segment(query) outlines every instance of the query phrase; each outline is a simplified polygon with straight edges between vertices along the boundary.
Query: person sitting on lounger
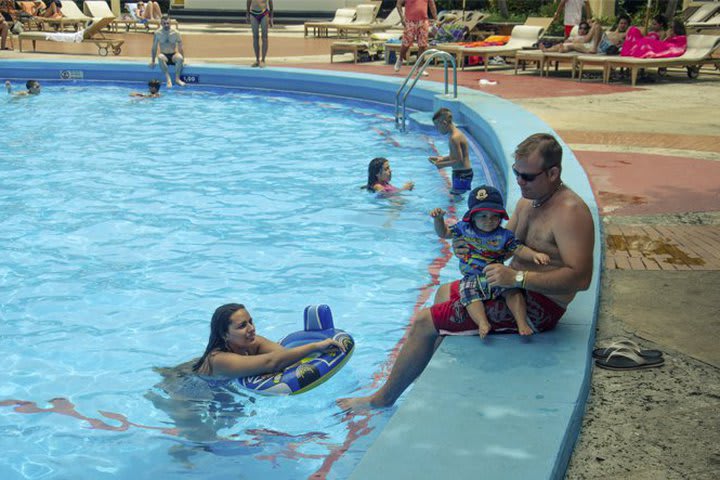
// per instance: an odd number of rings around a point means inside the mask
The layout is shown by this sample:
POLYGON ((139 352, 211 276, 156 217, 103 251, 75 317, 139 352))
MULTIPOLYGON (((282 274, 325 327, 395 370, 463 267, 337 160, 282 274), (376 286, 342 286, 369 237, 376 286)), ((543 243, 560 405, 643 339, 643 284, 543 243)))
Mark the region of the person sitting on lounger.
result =
POLYGON ((46 18, 58 19, 63 17, 62 10, 61 12, 62 6, 61 0, 48 0, 47 7, 39 16, 46 18))
POLYGON ((12 86, 9 80, 5 82, 6 90, 8 94, 16 96, 23 96, 36 95, 40 94, 41 89, 39 81, 34 80, 28 80, 26 83, 26 91, 12 92, 12 86))
POLYGON ((653 19, 648 28, 647 37, 655 38, 658 40, 663 40, 667 38, 673 30, 669 28, 667 18, 663 15, 658 13, 653 19))
POLYGON ((583 53, 595 53, 595 45, 593 36, 594 32, 591 32, 589 22, 583 21, 579 24, 577 34, 571 34, 566 41, 552 46, 553 47, 546 47, 540 42, 540 50, 547 52, 556 52, 565 53, 573 51, 583 53))
POLYGON ((673 29, 670 35, 664 40, 660 40, 658 35, 651 35, 643 36, 641 31, 636 27, 631 27, 628 31, 625 42, 623 44, 620 54, 625 57, 644 58, 668 58, 677 57, 683 55, 687 48, 687 38, 685 34, 685 28, 681 21, 675 20, 673 24, 673 29))
POLYGON ((150 0, 145 4, 143 6, 143 10, 141 14, 140 9, 140 3, 138 3, 138 12, 137 14, 139 18, 147 20, 161 20, 163 15, 160 7, 157 1, 150 0))
POLYGON ((168 65, 175 65, 175 83, 180 86, 185 86, 185 83, 180 79, 184 64, 184 55, 181 37, 178 31, 170 28, 170 19, 168 15, 163 15, 161 21, 161 27, 154 34, 151 55, 151 60, 150 67, 154 68, 157 59, 166 78, 166 84, 167 88, 172 88, 172 83, 168 69, 168 65), (160 51, 158 54, 158 47, 160 51))
POLYGON ((604 32, 600 23, 596 20, 591 21, 591 32, 593 36, 596 47, 596 53, 604 55, 618 55, 625 39, 631 20, 627 14, 618 15, 617 23, 614 29, 604 32))

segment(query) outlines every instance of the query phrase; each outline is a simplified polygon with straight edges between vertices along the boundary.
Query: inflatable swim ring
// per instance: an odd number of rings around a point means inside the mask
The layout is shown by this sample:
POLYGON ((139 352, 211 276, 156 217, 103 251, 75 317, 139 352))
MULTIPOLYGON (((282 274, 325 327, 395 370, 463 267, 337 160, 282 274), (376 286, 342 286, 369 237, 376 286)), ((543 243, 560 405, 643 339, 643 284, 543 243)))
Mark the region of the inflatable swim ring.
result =
POLYGON ((312 305, 305 308, 304 313, 304 330, 289 334, 278 343, 289 348, 300 346, 309 343, 332 338, 341 343, 345 348, 345 353, 334 348, 321 353, 315 353, 308 356, 279 372, 255 376, 242 377, 236 380, 239 386, 257 393, 267 395, 295 395, 311 390, 327 380, 340 370, 350 358, 354 350, 354 341, 348 333, 342 330, 334 328, 330 307, 326 305, 312 305))

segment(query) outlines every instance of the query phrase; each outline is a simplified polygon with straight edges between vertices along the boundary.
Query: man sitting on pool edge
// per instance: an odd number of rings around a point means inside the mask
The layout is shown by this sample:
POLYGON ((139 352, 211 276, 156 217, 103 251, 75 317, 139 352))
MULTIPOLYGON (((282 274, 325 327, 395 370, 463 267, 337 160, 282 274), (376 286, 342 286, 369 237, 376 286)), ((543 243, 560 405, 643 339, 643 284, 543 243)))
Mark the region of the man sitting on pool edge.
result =
POLYGON ((161 17, 161 27, 154 32, 151 54, 151 59, 150 68, 154 68, 157 59, 166 78, 166 84, 167 88, 172 88, 172 81, 168 69, 168 65, 175 65, 175 83, 180 86, 185 86, 185 83, 181 80, 181 76, 184 64, 184 55, 181 36, 177 30, 170 28, 170 17, 166 14, 161 17), (158 54, 158 47, 161 52, 158 54))
MULTIPOLYGON (((538 332, 552 330, 577 292, 589 289, 593 269, 594 225, 589 209, 582 199, 561 182, 562 148, 553 136, 546 134, 534 134, 523 141, 516 149, 513 168, 522 195, 506 227, 514 232, 518 240, 536 250, 546 252, 550 257, 549 265, 538 265, 513 258, 510 267, 500 264, 487 265, 484 271, 489 284, 495 286, 525 289, 528 308, 528 320, 538 332)), ((441 332, 459 333, 469 330, 477 331, 477 327, 460 303, 457 281, 439 288, 432 307, 421 310, 415 318, 410 331, 386 382, 380 389, 370 396, 338 399, 337 403, 343 410, 390 407, 404 391, 422 372, 431 359, 441 332)), ((513 332, 516 326, 502 298, 487 302, 486 312, 494 332, 513 332)), ((456 242, 454 246, 458 255, 466 254, 466 246, 456 242)))

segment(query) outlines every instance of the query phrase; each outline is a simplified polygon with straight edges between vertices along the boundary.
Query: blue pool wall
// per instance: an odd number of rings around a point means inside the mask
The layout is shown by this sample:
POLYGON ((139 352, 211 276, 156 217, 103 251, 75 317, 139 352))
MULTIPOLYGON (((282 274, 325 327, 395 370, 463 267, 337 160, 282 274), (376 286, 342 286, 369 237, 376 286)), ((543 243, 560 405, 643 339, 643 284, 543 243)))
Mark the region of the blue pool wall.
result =
MULTIPOLYGON (((421 81, 408 98, 407 109, 430 114, 443 105, 453 110, 456 122, 464 127, 494 162, 506 193, 509 211, 521 196, 510 169, 515 147, 530 134, 541 132, 555 134, 563 147, 563 180, 587 202, 595 221, 595 268, 590 288, 576 297, 556 330, 525 340, 516 335, 495 335, 483 344, 477 337, 446 337, 428 366, 352 472, 350 478, 463 478, 480 473, 487 479, 562 479, 579 433, 589 389, 592 362, 589 353, 593 345, 599 293, 601 264, 601 240, 598 210, 587 176, 566 144, 540 119, 514 104, 490 94, 460 87, 458 100, 445 96, 443 84, 421 81)), ((252 69, 240 66, 214 65, 191 65, 184 71, 204 86, 237 87, 330 95, 393 104, 402 78, 293 68, 252 69)), ((31 60, 5 60, 0 63, 0 80, 24 81, 28 79, 147 82, 161 73, 144 63, 31 60)))

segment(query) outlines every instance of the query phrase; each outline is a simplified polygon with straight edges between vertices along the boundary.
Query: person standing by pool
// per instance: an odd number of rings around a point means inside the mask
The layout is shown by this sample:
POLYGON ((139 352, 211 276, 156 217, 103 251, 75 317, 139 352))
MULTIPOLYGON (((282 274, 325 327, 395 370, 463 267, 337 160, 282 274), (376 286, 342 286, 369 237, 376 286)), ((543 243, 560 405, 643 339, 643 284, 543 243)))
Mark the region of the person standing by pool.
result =
POLYGON ((201 375, 209 377, 234 378, 278 372, 309 355, 316 352, 323 352, 331 348, 346 349, 340 343, 330 338, 317 342, 313 342, 297 347, 287 348, 256 334, 256 330, 253 319, 244 305, 232 303, 220 306, 215 311, 211 319, 209 339, 204 353, 193 365, 192 370, 201 375))
POLYGON ((567 39, 574 27, 579 25, 582 20, 582 12, 584 7, 586 14, 586 18, 588 21, 593 18, 589 0, 561 0, 552 19, 553 24, 562 9, 564 13, 564 37, 567 39))
POLYGON ((247 21, 251 24, 253 39, 253 45, 256 61, 250 66, 264 68, 269 45, 268 44, 268 28, 273 26, 273 4, 272 0, 247 0, 247 11, 246 15, 247 21), (262 31, 262 59, 260 56, 260 31, 262 31))
POLYGON ((473 172, 470 161, 468 141, 464 134, 454 125, 453 121, 452 112, 446 108, 441 108, 433 115, 433 122, 438 132, 444 135, 448 135, 449 145, 449 155, 445 156, 435 156, 429 157, 429 161, 439 169, 450 166, 452 169, 452 186, 451 193, 458 195, 462 194, 470 190, 473 177, 473 172))
MULTIPOLYGON (((546 252, 550 258, 549 265, 540 265, 514 258, 509 266, 492 264, 485 267, 484 272, 490 286, 511 288, 524 287, 528 311, 528 320, 538 332, 554 329, 577 292, 588 289, 591 283, 593 269, 594 227, 590 210, 583 200, 561 181, 562 148, 553 136, 546 134, 535 134, 522 141, 514 153, 515 163, 512 167, 522 194, 507 225, 521 242, 538 251, 546 252)), ((419 311, 414 320, 408 336, 384 385, 371 396, 338 399, 337 404, 344 409, 380 408, 392 405, 402 393, 422 372, 432 357, 441 332, 459 333, 478 329, 460 303, 458 288, 459 281, 441 286, 436 294, 434 306, 419 311)), ((517 328, 503 298, 486 302, 486 312, 494 332, 516 332, 517 328)), ((463 241, 454 242, 456 256, 466 255, 468 250, 463 241)))
POLYGON ((166 78, 166 84, 167 88, 172 88, 172 83, 168 68, 168 65, 175 65, 175 83, 180 86, 185 86, 185 83, 181 80, 181 76, 184 64, 184 55, 181 36, 177 30, 171 29, 169 16, 166 14, 161 17, 161 27, 154 32, 153 42, 151 52, 151 59, 150 68, 154 68, 156 63, 156 58, 159 60, 160 66, 166 78))
POLYGON ((428 14, 428 6, 433 19, 437 19, 437 10, 434 0, 397 0, 396 7, 400 16, 403 26, 403 34, 400 52, 394 66, 395 73, 399 71, 413 42, 416 42, 418 46, 418 57, 428 48, 428 33, 429 29, 428 14), (406 8, 403 14, 403 4, 406 8))

